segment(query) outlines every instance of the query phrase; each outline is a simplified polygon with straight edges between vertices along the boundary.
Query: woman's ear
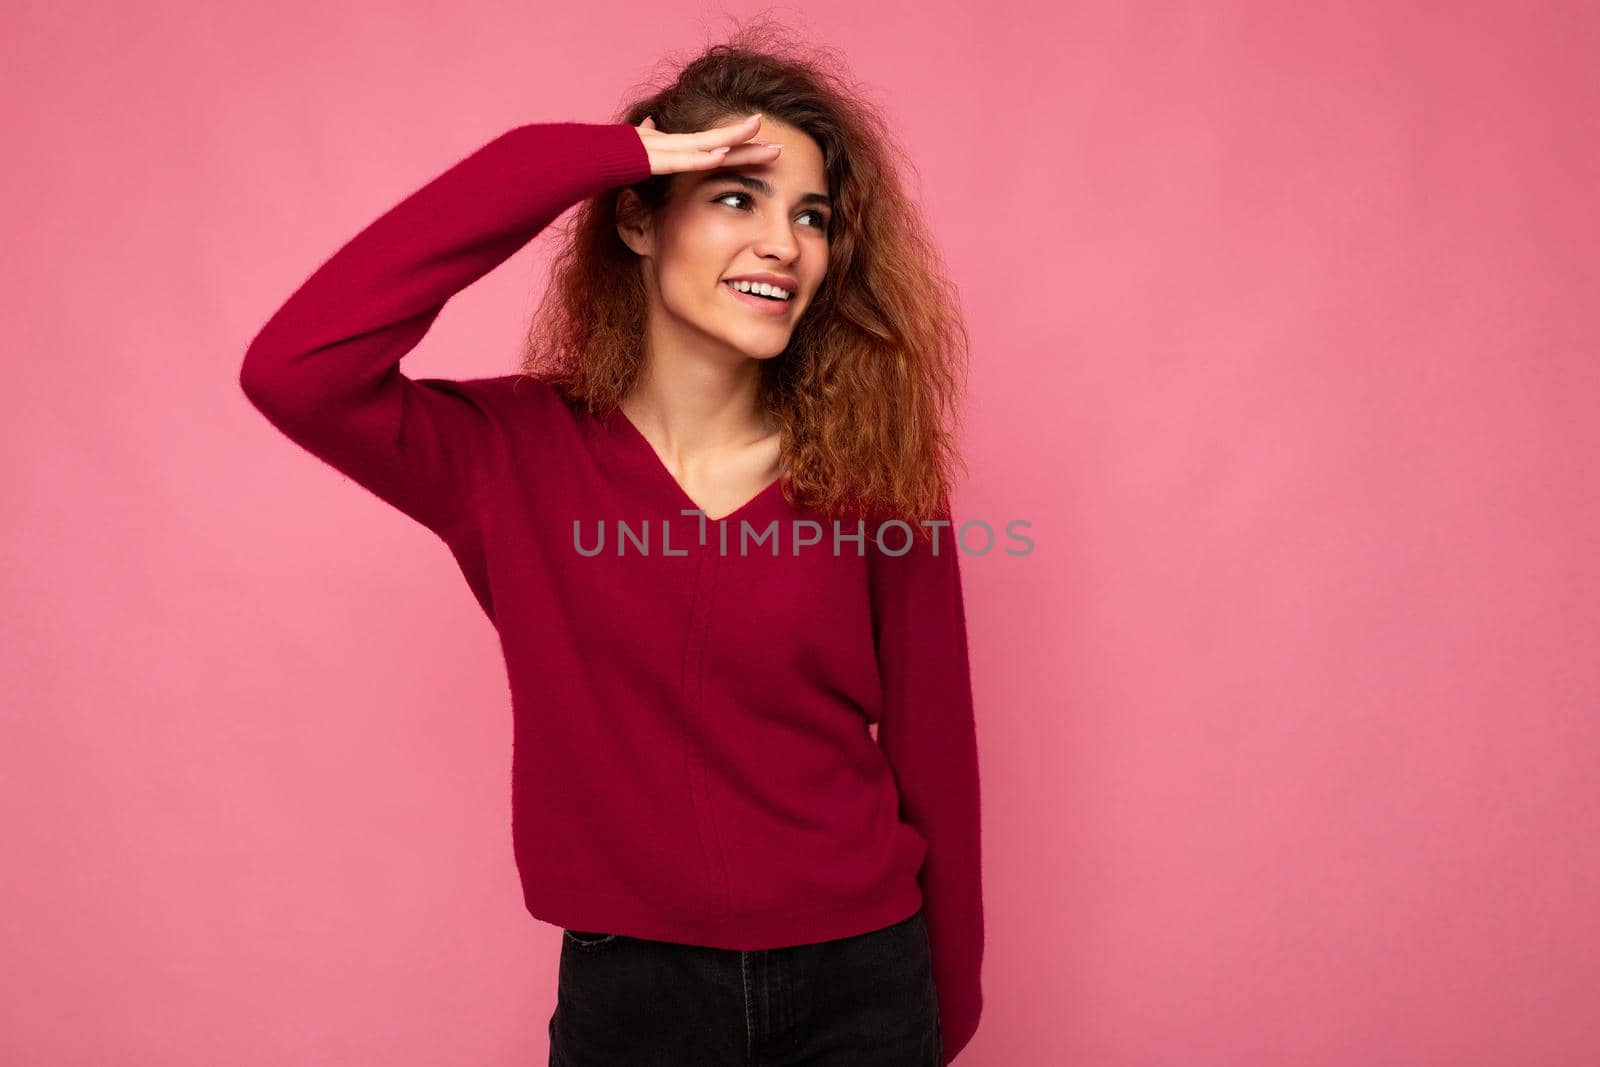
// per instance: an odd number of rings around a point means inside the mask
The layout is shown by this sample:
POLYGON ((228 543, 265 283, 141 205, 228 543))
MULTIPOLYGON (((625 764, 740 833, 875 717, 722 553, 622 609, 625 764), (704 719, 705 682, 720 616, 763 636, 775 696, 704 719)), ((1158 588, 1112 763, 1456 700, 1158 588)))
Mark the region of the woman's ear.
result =
POLYGON ((616 207, 616 227, 619 238, 638 256, 647 256, 653 252, 653 240, 650 213, 634 189, 626 188, 620 193, 616 207))

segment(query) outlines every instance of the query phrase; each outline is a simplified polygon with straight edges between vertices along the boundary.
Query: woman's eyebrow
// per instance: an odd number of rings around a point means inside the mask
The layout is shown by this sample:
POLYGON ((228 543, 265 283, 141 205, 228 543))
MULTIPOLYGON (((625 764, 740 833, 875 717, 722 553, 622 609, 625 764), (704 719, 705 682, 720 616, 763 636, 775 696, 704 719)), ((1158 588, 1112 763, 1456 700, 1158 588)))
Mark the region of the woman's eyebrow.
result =
MULTIPOLYGON (((731 181, 769 197, 773 195, 772 187, 765 181, 751 175, 735 172, 710 172, 701 181, 706 182, 721 180, 731 181)), ((825 194, 812 192, 801 195, 796 201, 797 205, 816 204, 832 208, 831 199, 825 194)))

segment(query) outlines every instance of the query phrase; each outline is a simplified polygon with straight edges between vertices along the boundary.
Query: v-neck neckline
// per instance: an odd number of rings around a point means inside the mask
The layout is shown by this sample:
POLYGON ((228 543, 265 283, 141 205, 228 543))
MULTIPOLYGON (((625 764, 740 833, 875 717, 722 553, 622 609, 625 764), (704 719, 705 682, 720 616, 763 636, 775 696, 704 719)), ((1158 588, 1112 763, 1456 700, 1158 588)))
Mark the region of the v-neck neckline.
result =
MULTIPOLYGON (((689 495, 649 440, 627 415, 619 404, 614 409, 611 417, 619 424, 622 431, 640 447, 651 465, 668 488, 685 507, 706 513, 706 509, 689 495)), ((780 473, 751 497, 732 511, 720 517, 705 515, 707 522, 725 522, 738 519, 755 508, 775 491, 779 490, 784 474, 780 473)))

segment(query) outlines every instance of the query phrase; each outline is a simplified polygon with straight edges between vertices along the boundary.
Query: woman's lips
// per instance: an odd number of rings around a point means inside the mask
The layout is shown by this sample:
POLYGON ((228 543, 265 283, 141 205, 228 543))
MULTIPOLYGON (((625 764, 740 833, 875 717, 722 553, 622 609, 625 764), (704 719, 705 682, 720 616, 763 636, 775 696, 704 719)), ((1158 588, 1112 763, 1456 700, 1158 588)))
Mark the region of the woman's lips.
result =
POLYGON ((777 300, 765 298, 741 292, 728 283, 724 282, 719 284, 742 303, 757 311, 770 315, 779 316, 786 314, 793 297, 788 300, 777 300))

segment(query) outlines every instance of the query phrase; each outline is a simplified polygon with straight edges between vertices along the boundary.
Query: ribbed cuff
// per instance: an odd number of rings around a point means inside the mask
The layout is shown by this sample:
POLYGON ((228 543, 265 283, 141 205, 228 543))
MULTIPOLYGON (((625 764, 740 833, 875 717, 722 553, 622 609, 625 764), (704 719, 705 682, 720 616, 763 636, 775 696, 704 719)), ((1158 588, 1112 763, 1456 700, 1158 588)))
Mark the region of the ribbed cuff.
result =
POLYGON ((611 188, 640 181, 650 176, 649 157, 637 130, 628 124, 555 122, 527 124, 510 130, 499 139, 518 161, 515 165, 547 167, 551 160, 572 161, 565 175, 573 183, 563 194, 573 202, 611 188))
POLYGON ((608 186, 631 184, 651 176, 648 154, 637 130, 628 124, 587 124, 583 136, 593 139, 595 158, 599 173, 607 179, 608 186))

